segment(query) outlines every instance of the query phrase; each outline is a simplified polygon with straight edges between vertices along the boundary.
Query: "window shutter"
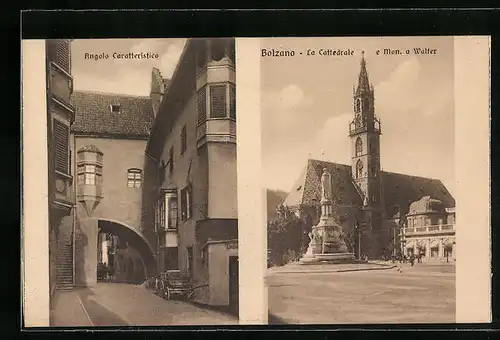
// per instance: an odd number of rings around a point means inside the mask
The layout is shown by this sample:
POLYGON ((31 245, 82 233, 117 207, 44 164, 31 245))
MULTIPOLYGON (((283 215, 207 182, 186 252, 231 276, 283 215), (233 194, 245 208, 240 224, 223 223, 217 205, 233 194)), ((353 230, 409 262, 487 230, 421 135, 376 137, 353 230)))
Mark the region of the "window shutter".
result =
POLYGON ((69 139, 69 127, 63 123, 55 119, 54 118, 54 123, 55 157, 55 166, 56 170, 61 172, 65 174, 69 174, 69 149, 68 145, 69 139))
POLYGON ((210 87, 210 95, 211 113, 210 118, 226 118, 226 85, 216 85, 210 87))
POLYGON ((69 73, 70 71, 69 67, 70 65, 69 60, 70 58, 69 41, 65 40, 53 40, 48 47, 48 53, 50 61, 55 63, 64 70, 69 73))
POLYGON ((230 118, 236 119, 236 90, 234 86, 230 86, 229 88, 230 92, 230 118))
POLYGON ((181 192, 181 216, 182 220, 185 220, 187 217, 187 204, 186 189, 182 189, 181 192))
POLYGON ((197 96, 197 104, 198 120, 198 124, 199 124, 203 123, 206 119, 207 118, 206 111, 206 87, 203 87, 198 91, 197 96))
POLYGON ((187 217, 188 219, 192 218, 192 214, 193 210, 192 209, 193 205, 192 188, 190 184, 187 189, 187 217))
POLYGON ((187 147, 187 134, 186 127, 185 125, 182 129, 181 134, 181 154, 182 154, 186 151, 187 147))

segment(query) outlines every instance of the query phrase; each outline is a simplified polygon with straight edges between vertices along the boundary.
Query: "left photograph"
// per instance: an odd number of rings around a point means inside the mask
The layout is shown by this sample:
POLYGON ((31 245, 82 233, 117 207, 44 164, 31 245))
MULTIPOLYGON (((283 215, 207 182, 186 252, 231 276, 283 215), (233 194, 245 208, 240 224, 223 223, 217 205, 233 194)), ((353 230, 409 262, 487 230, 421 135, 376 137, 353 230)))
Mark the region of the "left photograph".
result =
POLYGON ((236 146, 236 86, 235 39, 120 39, 46 40, 47 120, 49 179, 49 229, 50 327, 207 325, 238 324, 238 232, 236 146))

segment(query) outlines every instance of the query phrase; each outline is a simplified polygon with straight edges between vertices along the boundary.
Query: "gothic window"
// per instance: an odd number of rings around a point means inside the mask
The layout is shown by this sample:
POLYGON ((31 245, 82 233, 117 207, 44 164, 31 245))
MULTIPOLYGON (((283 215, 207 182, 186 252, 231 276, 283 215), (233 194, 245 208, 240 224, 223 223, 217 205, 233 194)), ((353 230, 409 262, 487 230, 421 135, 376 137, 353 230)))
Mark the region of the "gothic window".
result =
POLYGON ((360 137, 358 137, 355 144, 355 151, 356 157, 361 155, 363 151, 363 145, 362 141, 360 137))
POLYGON ((363 164, 361 160, 358 160, 356 164, 356 178, 361 178, 362 176, 363 168, 363 164))
POLYGON ((357 100, 356 98, 355 108, 355 112, 360 112, 360 110, 361 102, 359 98, 357 100))
POLYGON ((369 100, 368 98, 364 98, 363 105, 363 110, 366 111, 370 109, 370 105, 369 100))
POLYGON ((127 173, 127 186, 130 188, 139 188, 141 187, 142 177, 142 171, 139 169, 129 169, 127 173))

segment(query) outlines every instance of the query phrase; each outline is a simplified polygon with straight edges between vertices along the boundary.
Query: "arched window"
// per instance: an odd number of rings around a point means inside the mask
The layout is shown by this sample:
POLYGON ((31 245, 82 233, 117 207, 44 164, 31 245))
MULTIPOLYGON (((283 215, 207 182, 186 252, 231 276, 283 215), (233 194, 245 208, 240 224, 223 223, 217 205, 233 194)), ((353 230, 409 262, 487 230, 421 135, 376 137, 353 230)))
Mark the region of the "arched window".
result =
POLYGON ((364 98, 363 103, 363 110, 366 111, 370 110, 370 103, 368 98, 364 98))
POLYGON ((361 102, 359 98, 356 100, 355 109, 356 112, 360 112, 360 110, 361 102))
POLYGON ((356 156, 360 156, 362 153, 363 149, 363 145, 362 141, 360 137, 358 137, 355 144, 355 154, 356 156))
POLYGON ((362 177, 363 168, 363 164, 361 160, 358 160, 356 164, 356 178, 358 178, 362 177))
POLYGON ((130 169, 128 170, 127 179, 127 186, 130 188, 139 188, 141 187, 142 177, 142 170, 138 169, 130 169))

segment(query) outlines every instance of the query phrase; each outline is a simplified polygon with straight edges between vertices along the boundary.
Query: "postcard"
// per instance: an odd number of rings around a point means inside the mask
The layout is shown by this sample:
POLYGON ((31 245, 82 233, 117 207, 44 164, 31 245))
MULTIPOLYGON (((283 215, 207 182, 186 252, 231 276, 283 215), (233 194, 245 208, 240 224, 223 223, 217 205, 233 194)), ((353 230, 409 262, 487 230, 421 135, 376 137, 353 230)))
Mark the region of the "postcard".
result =
POLYGON ((23 113, 23 198, 22 239, 23 323, 26 328, 40 327, 90 329, 101 326, 216 326, 278 324, 368 325, 381 324, 484 322, 491 321, 489 189, 489 37, 426 37, 218 38, 27 40, 22 41, 23 113))

